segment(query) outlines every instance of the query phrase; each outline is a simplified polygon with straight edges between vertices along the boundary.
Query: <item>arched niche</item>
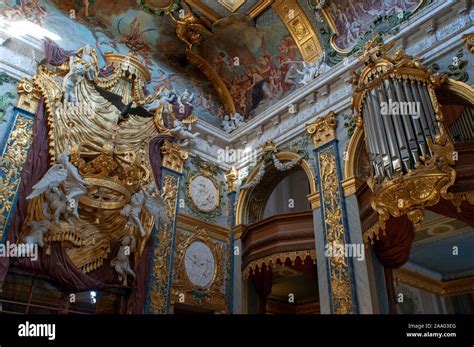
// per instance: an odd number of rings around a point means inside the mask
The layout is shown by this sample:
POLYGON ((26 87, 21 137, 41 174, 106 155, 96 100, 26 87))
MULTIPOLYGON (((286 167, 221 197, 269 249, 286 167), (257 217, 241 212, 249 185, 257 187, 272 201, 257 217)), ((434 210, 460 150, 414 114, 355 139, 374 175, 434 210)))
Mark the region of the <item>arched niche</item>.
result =
MULTIPOLYGON (((265 202, 269 197, 273 190, 286 175, 277 175, 278 171, 271 165, 266 166, 266 172, 264 178, 260 184, 252 189, 246 189, 240 192, 236 209, 236 225, 246 225, 252 222, 250 216, 263 213, 263 209, 265 208, 265 202), (261 202, 259 206, 257 206, 257 202, 261 202)), ((303 158, 297 166, 288 172, 289 173, 293 172, 292 170, 302 169, 305 173, 307 177, 310 189, 310 194, 308 197, 317 193, 316 180, 312 169, 308 162, 303 158)), ((300 156, 296 153, 290 152, 278 152, 274 155, 281 161, 290 161, 300 156)), ((246 182, 250 182, 257 174, 259 170, 258 165, 249 175, 246 182)))

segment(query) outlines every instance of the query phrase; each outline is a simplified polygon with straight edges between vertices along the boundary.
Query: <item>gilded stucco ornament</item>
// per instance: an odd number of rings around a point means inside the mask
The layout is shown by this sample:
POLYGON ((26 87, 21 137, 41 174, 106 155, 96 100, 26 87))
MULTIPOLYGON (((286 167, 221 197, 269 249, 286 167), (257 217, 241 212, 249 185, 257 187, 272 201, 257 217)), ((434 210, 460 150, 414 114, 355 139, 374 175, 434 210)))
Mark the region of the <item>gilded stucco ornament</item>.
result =
POLYGON ((163 161, 162 166, 166 167, 179 173, 182 173, 183 167, 185 162, 189 156, 189 152, 183 149, 178 145, 171 142, 167 140, 165 140, 162 146, 161 151, 163 155, 163 161))
POLYGON ((3 148, 1 148, 0 165, 0 239, 2 239, 7 228, 9 218, 14 207, 15 197, 19 188, 22 167, 28 156, 28 151, 32 141, 33 127, 33 120, 31 116, 24 115, 18 112, 12 122, 12 129, 7 137, 3 148))
MULTIPOLYGON (((57 241, 64 247, 67 255, 74 264, 86 274, 103 266, 107 258, 116 259, 110 270, 117 272, 123 285, 127 285, 127 274, 132 278, 136 268, 128 270, 124 253, 111 254, 111 241, 121 239, 122 247, 132 247, 135 267, 155 224, 160 219, 165 226, 174 215, 173 203, 176 198, 176 189, 165 180, 161 194, 155 186, 150 159, 149 142, 159 135, 172 135, 163 123, 163 112, 173 112, 170 104, 165 101, 151 111, 151 117, 142 117, 132 114, 126 121, 120 122, 122 110, 99 93, 98 87, 116 95, 124 104, 148 105, 164 95, 164 89, 150 96, 145 95, 144 90, 151 76, 147 68, 133 55, 123 55, 109 52, 105 54, 106 64, 111 72, 107 77, 99 75, 98 56, 92 47, 86 46, 73 53, 68 61, 54 69, 41 64, 31 81, 21 80, 19 86, 19 107, 34 112, 38 99, 44 100, 48 127, 50 163, 52 169, 61 165, 81 179, 81 187, 74 188, 67 179, 56 184, 47 184, 45 190, 33 197, 28 206, 27 216, 20 237, 28 237, 44 221, 50 221, 50 228, 43 236, 47 255, 50 244, 57 241)), ((180 172, 188 154, 175 143, 167 141, 164 145, 164 166, 180 172)))
POLYGON ((226 264, 228 263, 228 248, 225 243, 216 241, 210 238, 208 229, 199 227, 195 227, 192 232, 179 231, 177 235, 176 249, 174 265, 175 269, 175 273, 171 297, 172 304, 181 303, 183 302, 189 305, 204 307, 217 310, 222 313, 226 313, 226 295, 223 289, 224 284, 226 264), (201 251, 196 253, 197 248, 201 251))
POLYGON ((474 53, 474 33, 469 33, 471 34, 467 34, 462 37, 466 42, 466 46, 471 54, 474 53))
POLYGON ((334 112, 330 112, 327 116, 317 118, 316 121, 310 124, 306 125, 307 132, 311 137, 313 141, 314 147, 317 148, 327 143, 332 140, 336 137, 336 133, 337 121, 336 116, 334 112))
POLYGON ((388 51, 394 46, 394 42, 385 46, 378 37, 366 44, 365 50, 359 59, 366 65, 360 74, 355 73, 353 82, 355 89, 352 101, 352 106, 356 113, 356 118, 362 126, 362 115, 366 99, 372 90, 378 87, 388 79, 407 84, 420 83, 426 87, 438 131, 434 139, 427 138, 427 145, 429 152, 417 158, 416 166, 404 173, 400 170, 396 172, 390 177, 371 176, 368 180, 368 185, 374 193, 371 203, 372 207, 379 215, 379 220, 367 231, 366 240, 378 238, 381 230, 385 230, 385 223, 392 216, 396 218, 406 214, 416 229, 420 227, 424 217, 424 207, 436 205, 441 198, 451 200, 454 196, 447 191, 456 181, 456 172, 453 168, 454 164, 454 145, 447 133, 443 123, 443 115, 434 90, 446 84, 449 80, 445 75, 433 73, 421 63, 419 58, 408 55, 402 50, 398 50, 393 57, 388 56, 388 51))
POLYGON ((33 83, 29 80, 25 78, 21 78, 19 82, 17 89, 18 94, 18 98, 17 107, 27 111, 31 113, 35 113, 37 108, 40 97, 37 89, 35 89, 33 83))
POLYGON ((238 170, 234 167, 236 166, 232 166, 231 168, 225 175, 227 186, 227 191, 230 192, 235 192, 237 189, 237 184, 239 176, 238 175, 238 170))
MULTIPOLYGON (((337 121, 336 116, 334 112, 329 112, 326 116, 318 117, 316 121, 306 126, 307 133, 311 138, 316 150, 317 161, 319 166, 319 194, 315 194, 313 198, 320 197, 320 205, 323 215, 323 223, 327 250, 342 249, 346 244, 346 234, 347 232, 344 221, 343 198, 344 199, 342 186, 338 172, 336 135, 337 121)), ((348 259, 344 255, 337 252, 329 252, 327 259, 327 264, 329 276, 329 284, 331 292, 332 308, 335 314, 347 314, 354 313, 355 309, 355 305, 351 285, 351 272, 348 259)))

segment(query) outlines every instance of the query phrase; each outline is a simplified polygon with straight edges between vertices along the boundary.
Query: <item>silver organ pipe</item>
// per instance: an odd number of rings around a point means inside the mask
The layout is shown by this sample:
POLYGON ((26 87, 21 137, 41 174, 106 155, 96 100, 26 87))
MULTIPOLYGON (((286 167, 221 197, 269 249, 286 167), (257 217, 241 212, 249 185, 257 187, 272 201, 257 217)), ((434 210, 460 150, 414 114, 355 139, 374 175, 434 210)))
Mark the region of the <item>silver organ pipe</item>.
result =
MULTIPOLYGON (((410 120, 411 116, 407 114, 403 114, 399 116, 402 120, 406 136, 407 136, 409 148, 409 152, 412 156, 403 161, 406 171, 408 171, 414 167, 413 162, 411 161, 415 161, 414 156, 416 152, 416 141, 414 132, 413 127, 410 120)), ((408 101, 404 94, 402 82, 396 80, 394 81, 396 96, 400 106, 408 101)))
POLYGON ((458 118, 454 123, 450 125, 449 129, 451 136, 455 142, 469 142, 474 141, 474 109, 465 107, 463 111, 458 118))
POLYGON ((382 164, 380 145, 375 124, 375 117, 374 112, 371 101, 370 102, 369 98, 367 94, 365 100, 365 105, 368 105, 364 109, 364 119, 368 120, 364 122, 365 130, 368 135, 369 155, 372 161, 372 165, 376 176, 382 175, 384 174, 380 171, 382 164))
POLYGON ((428 86, 424 85, 418 85, 422 102, 425 102, 429 111, 429 115, 431 120, 430 127, 432 127, 434 133, 437 134, 439 131, 435 114, 431 98, 428 91, 428 86))
POLYGON ((421 83, 417 81, 414 86, 413 91, 415 99, 420 101, 420 105, 421 109, 420 108, 421 115, 420 119, 423 129, 425 139, 430 139, 434 141, 435 134, 432 132, 434 128, 432 124, 432 119, 430 113, 431 112, 425 100, 421 98, 420 89, 420 85, 421 83))
MULTIPOLYGON (((401 155, 399 149, 395 140, 396 138, 392 116, 387 116, 381 118, 384 124, 384 128, 387 134, 387 138, 390 150, 392 167, 394 171, 399 171, 401 168, 401 155)), ((387 93, 384 82, 377 90, 379 102, 384 102, 388 103, 390 99, 387 99, 387 93)))
MULTIPOLYGON (((400 170, 402 169, 401 162, 407 161, 409 156, 408 151, 408 141, 405 135, 401 118, 395 115, 391 115, 392 120, 393 120, 396 139, 396 143, 400 153, 400 170)), ((385 80, 386 89, 388 94, 388 99, 393 101, 397 100, 395 93, 393 81, 391 80, 385 80)))
MULTIPOLYGON (((391 178, 396 170, 405 173, 415 168, 420 161, 420 157, 430 154, 427 144, 429 139, 433 141, 438 130, 436 117, 427 86, 421 82, 407 79, 395 79, 390 77, 385 79, 379 86, 373 88, 365 93, 363 108, 363 115, 365 130, 367 134, 368 149, 375 175, 381 178, 386 177, 391 178), (381 115, 382 102, 387 103, 389 110, 389 115, 381 115), (390 112, 390 105, 398 105, 399 112, 390 112)), ((464 129, 467 123, 461 120, 459 124, 453 125, 453 129, 464 129)))
POLYGON ((372 106, 375 116, 374 118, 376 127, 376 135, 378 136, 381 152, 381 170, 388 175, 391 176, 392 172, 393 172, 391 164, 390 155, 388 148, 387 136, 382 122, 382 118, 380 112, 381 105, 376 94, 375 90, 371 90, 369 95, 369 99, 372 104, 372 106))

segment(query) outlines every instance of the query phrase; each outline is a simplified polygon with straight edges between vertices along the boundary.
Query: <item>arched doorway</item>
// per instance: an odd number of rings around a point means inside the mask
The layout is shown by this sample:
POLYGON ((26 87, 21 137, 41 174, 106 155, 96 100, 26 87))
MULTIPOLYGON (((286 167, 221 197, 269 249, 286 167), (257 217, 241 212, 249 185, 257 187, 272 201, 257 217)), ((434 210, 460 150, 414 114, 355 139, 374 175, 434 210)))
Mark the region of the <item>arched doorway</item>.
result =
MULTIPOLYGON (((237 221, 244 225, 241 238, 242 246, 242 257, 243 297, 244 313, 277 314, 319 313, 319 297, 312 208, 308 198, 315 190, 315 184, 312 172, 307 162, 303 160, 298 165, 287 171, 280 171, 270 164, 266 166, 265 174, 259 184, 248 191, 244 191, 239 198, 237 221)), ((289 152, 275 154, 282 162, 294 159, 297 155, 289 152)), ((251 178, 256 173, 252 171, 251 178)))

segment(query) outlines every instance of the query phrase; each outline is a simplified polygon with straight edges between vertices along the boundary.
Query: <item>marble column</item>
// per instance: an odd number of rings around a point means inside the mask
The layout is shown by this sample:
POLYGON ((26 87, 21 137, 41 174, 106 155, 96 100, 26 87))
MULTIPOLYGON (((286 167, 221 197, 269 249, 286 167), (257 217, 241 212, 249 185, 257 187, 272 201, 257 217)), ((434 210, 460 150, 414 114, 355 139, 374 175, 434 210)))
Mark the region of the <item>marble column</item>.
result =
POLYGON ((154 246, 150 263, 150 274, 148 286, 147 300, 145 306, 145 313, 156 314, 169 314, 172 279, 173 261, 173 255, 175 247, 177 217, 179 206, 179 188, 182 177, 183 166, 188 156, 188 152, 182 149, 176 144, 165 141, 161 149, 163 156, 163 161, 161 169, 161 192, 166 208, 170 223, 166 224, 160 221, 155 226, 154 241, 154 246))
POLYGON ((354 270, 354 257, 347 252, 351 242, 347 219, 346 209, 341 181, 342 177, 338 154, 338 143, 336 137, 337 120, 334 113, 330 112, 327 116, 317 118, 315 122, 307 125, 307 131, 312 138, 315 149, 316 165, 320 208, 314 211, 315 240, 317 253, 318 275, 321 305, 321 313, 350 314, 359 313, 354 270))
POLYGON ((27 159, 30 146, 33 140, 33 136, 34 114, 16 107, 13 110, 14 114, 7 130, 7 135, 0 144, 0 181, 2 184, 0 195, 0 242, 4 244, 9 229, 11 225, 13 215, 17 204, 18 192, 23 165, 27 159))
POLYGON ((235 287, 236 283, 236 274, 241 285, 241 280, 240 261, 234 261, 237 256, 240 260, 240 245, 236 247, 235 240, 235 213, 236 193, 236 189, 238 177, 238 173, 234 166, 230 171, 225 175, 227 184, 228 202, 229 209, 228 214, 229 240, 229 270, 227 274, 226 288, 227 304, 227 311, 229 314, 236 313, 235 310, 234 305, 236 289, 235 287))

